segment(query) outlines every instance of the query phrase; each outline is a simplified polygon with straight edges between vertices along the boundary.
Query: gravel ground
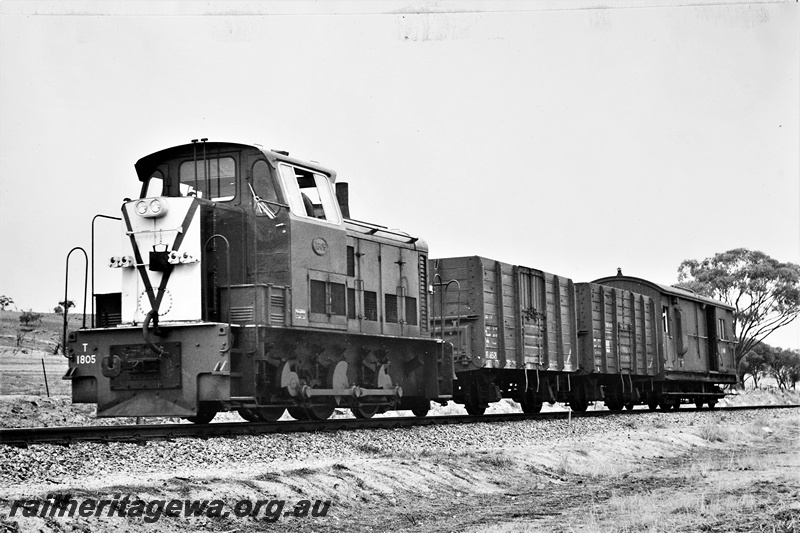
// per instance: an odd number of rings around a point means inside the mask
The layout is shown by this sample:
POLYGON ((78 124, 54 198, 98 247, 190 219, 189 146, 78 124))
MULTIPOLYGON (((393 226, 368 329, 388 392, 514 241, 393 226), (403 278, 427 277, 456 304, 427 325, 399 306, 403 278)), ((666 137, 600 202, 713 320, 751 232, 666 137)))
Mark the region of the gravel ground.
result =
POLYGON ((696 426, 723 421, 744 425, 764 415, 757 411, 725 413, 714 412, 694 413, 644 413, 634 419, 628 416, 616 416, 550 421, 537 421, 417 427, 408 429, 339 431, 335 432, 214 438, 206 440, 188 439, 149 442, 144 445, 121 443, 79 443, 71 446, 35 445, 25 449, 0 445, 0 483, 23 494, 30 486, 42 483, 63 483, 81 477, 103 478, 109 475, 183 474, 234 466, 245 472, 255 466, 262 468, 289 462, 346 461, 356 458, 381 456, 407 458, 441 454, 456 455, 485 450, 501 450, 516 453, 535 443, 554 449, 562 448, 566 443, 591 445, 596 440, 611 436, 615 439, 624 439, 634 432, 665 431, 676 426, 696 426))
MULTIPOLYGON (((281 498, 291 501, 301 498, 331 500, 333 511, 325 519, 307 520, 288 518, 273 526, 288 530, 381 531, 389 528, 400 531, 458 531, 474 527, 482 514, 462 516, 451 507, 462 500, 476 507, 491 500, 493 508, 510 506, 512 519, 515 498, 535 494, 537 501, 554 491, 575 490, 582 483, 625 475, 649 464, 720 446, 717 441, 732 441, 746 452, 748 446, 768 442, 776 428, 791 420, 790 427, 800 426, 796 410, 767 411, 643 412, 638 415, 566 420, 434 426, 389 430, 370 430, 148 442, 144 445, 80 443, 69 447, 37 444, 24 450, 0 445, 0 532, 33 531, 138 531, 144 528, 170 532, 200 530, 233 532, 264 530, 266 523, 253 519, 167 518, 155 524, 144 524, 141 519, 96 517, 59 520, 9 518, 10 502, 15 499, 44 498, 52 494, 69 494, 75 497, 109 497, 114 494, 127 494, 149 501, 176 498, 246 499, 281 498), (736 428, 736 439, 718 431, 719 427, 736 428)), ((56 402, 37 406, 50 416, 69 405, 56 402)), ((788 484, 788 496, 800 498, 800 485, 788 484)))

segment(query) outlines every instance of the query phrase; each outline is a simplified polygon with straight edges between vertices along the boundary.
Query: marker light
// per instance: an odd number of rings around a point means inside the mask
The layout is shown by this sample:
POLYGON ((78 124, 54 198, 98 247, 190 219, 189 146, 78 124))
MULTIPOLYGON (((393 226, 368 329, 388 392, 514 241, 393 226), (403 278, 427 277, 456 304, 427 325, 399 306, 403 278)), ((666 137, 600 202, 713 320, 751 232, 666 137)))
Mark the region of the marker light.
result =
POLYGON ((143 201, 138 201, 135 207, 136 212, 141 216, 146 216, 146 215, 148 211, 148 207, 147 202, 143 201))

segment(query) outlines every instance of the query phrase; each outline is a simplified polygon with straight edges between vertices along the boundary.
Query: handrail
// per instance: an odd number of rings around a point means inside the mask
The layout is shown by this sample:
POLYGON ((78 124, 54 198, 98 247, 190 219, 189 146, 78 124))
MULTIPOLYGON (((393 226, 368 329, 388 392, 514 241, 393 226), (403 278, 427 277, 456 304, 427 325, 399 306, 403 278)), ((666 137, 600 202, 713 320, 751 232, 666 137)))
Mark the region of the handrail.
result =
POLYGON ((91 327, 95 328, 95 278, 94 274, 95 256, 94 252, 95 250, 95 222, 97 218, 102 218, 121 221, 122 217, 115 217, 101 214, 97 214, 92 218, 91 233, 91 308, 92 312, 91 315, 91 327))
POLYGON ((220 234, 214 234, 206 241, 203 247, 203 251, 205 251, 209 243, 214 239, 219 238, 223 240, 226 246, 226 262, 227 284, 227 292, 228 296, 227 300, 228 336, 228 340, 226 350, 231 348, 230 338, 232 325, 230 308, 231 306, 231 286, 230 249, 230 244, 226 237, 220 234))
POLYGON ((359 221, 353 219, 345 218, 345 224, 349 224, 371 230, 368 234, 373 235, 379 232, 384 233, 405 239, 410 244, 417 242, 420 238, 410 236, 410 235, 390 230, 385 227, 365 222, 359 221))
MULTIPOLYGON (((460 309, 460 303, 461 289, 460 282, 456 279, 452 279, 446 282, 442 282, 440 274, 436 273, 434 276, 433 283, 434 291, 436 287, 443 288, 440 292, 440 307, 441 318, 439 321, 441 324, 441 338, 444 339, 445 327, 445 295, 452 283, 455 283, 457 287, 457 315, 455 315, 455 321, 457 345, 458 353, 461 354, 461 333, 460 324, 461 320, 460 309)), ((437 318, 434 314, 433 319, 433 335, 436 336, 436 324, 437 318)))
POLYGON ((65 278, 64 307, 64 313, 62 341, 62 354, 67 357, 66 348, 68 321, 68 311, 69 307, 68 302, 69 264, 70 257, 75 250, 79 250, 83 253, 85 260, 84 283, 83 319, 81 329, 86 329, 86 297, 88 290, 88 278, 89 260, 86 251, 81 247, 75 247, 70 250, 66 257, 65 278))

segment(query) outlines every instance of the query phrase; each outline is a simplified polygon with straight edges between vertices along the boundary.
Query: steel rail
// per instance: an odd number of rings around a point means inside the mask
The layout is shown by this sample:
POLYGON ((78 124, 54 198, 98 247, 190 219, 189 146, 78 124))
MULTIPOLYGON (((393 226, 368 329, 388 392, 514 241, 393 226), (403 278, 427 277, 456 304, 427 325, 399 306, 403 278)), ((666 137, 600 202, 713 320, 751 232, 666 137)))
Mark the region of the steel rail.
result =
POLYGON ((363 420, 346 418, 317 421, 287 421, 259 423, 245 422, 231 422, 202 424, 157 424, 58 427, 0 428, 0 445, 23 447, 34 444, 69 445, 80 442, 110 443, 115 442, 142 443, 153 440, 171 440, 179 438, 232 438, 242 436, 330 431, 348 431, 364 429, 393 429, 435 425, 512 422, 530 420, 546 420, 611 416, 627 416, 654 413, 725 412, 747 410, 778 409, 798 409, 800 405, 770 405, 766 406, 742 406, 718 408, 713 410, 691 408, 667 411, 632 410, 628 411, 588 411, 584 412, 560 411, 536 414, 514 413, 473 416, 469 415, 414 417, 381 417, 363 420))

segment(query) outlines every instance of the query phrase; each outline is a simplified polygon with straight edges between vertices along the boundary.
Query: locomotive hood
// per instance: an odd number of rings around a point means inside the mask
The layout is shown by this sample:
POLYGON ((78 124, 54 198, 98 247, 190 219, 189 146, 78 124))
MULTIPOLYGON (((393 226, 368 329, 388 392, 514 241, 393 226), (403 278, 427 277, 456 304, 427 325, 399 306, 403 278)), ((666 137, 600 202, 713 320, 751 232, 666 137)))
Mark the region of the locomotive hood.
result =
POLYGON ((199 260, 201 256, 199 204, 197 199, 191 197, 157 198, 140 199, 127 202, 121 207, 125 231, 124 240, 131 255, 111 259, 110 266, 123 268, 122 313, 123 322, 142 322, 151 310, 168 321, 192 321, 201 319, 200 291, 201 273, 199 260))

